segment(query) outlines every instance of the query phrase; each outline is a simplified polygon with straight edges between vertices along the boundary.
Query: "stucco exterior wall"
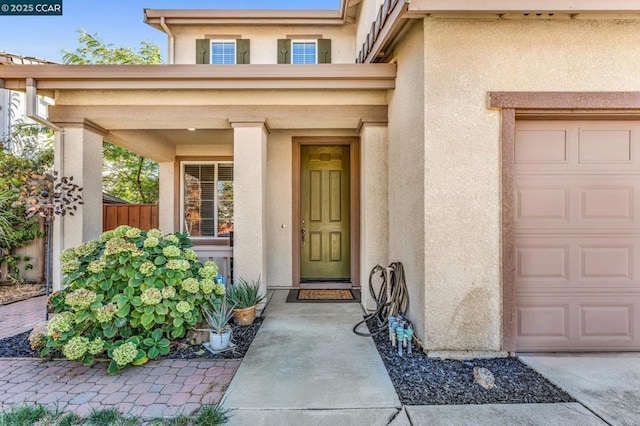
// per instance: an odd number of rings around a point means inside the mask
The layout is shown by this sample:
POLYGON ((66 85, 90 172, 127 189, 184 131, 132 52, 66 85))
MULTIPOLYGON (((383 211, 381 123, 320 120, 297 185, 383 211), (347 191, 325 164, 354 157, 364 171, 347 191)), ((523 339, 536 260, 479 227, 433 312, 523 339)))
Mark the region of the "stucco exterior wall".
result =
POLYGON ((332 63, 354 63, 355 25, 347 24, 342 26, 288 26, 284 25, 272 26, 255 25, 251 26, 178 26, 172 28, 175 38, 175 64, 195 64, 195 53, 196 39, 200 39, 210 37, 234 39, 239 38, 250 39, 250 64, 277 64, 277 40, 293 36, 300 39, 308 39, 327 38, 332 40, 332 63))
POLYGON ((404 265, 410 301, 409 318, 414 324, 415 335, 422 339, 425 335, 425 247, 424 243, 425 223, 425 194, 423 189, 425 185, 424 135, 425 127, 424 106, 425 102, 424 93, 418 82, 424 81, 424 58, 415 52, 422 52, 424 41, 422 25, 417 24, 412 27, 396 53, 397 59, 397 79, 396 88, 389 97, 388 156, 388 186, 389 262, 401 261, 404 265))
MULTIPOLYGON (((425 133, 424 138, 425 178, 425 234, 426 348, 434 350, 486 350, 497 351, 501 349, 501 273, 500 124, 500 112, 487 109, 487 91, 616 91, 637 90, 640 79, 640 45, 637 41, 640 30, 640 21, 541 20, 505 20, 425 19, 424 26, 425 133)), ((406 78, 398 76, 398 84, 406 78)))

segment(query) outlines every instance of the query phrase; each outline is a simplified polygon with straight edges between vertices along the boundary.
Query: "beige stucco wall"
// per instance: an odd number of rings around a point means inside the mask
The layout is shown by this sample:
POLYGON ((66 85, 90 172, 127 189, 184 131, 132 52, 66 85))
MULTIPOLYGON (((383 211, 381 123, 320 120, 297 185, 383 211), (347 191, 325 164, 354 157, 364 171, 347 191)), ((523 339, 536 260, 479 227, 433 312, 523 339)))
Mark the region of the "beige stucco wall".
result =
POLYGON ((414 324, 416 336, 422 339, 425 334, 425 284, 425 247, 424 242, 425 224, 424 195, 425 177, 424 142, 424 93, 417 82, 424 81, 424 62, 422 56, 415 53, 423 50, 423 30, 421 25, 414 25, 406 36, 402 44, 395 53, 397 57, 397 82, 395 91, 390 92, 389 104, 388 148, 389 262, 401 261, 404 265, 410 301, 409 318, 414 324))
POLYGON ((500 113, 487 108, 487 91, 615 91, 638 90, 640 82, 640 22, 561 20, 556 21, 494 20, 428 20, 424 20, 425 123, 424 151, 425 163, 425 234, 426 348, 438 350, 454 349, 501 350, 501 293, 500 216, 501 212, 500 155, 500 113))
POLYGON ((194 64, 196 39, 206 38, 208 36, 224 37, 230 39, 241 38, 250 40, 250 64, 277 64, 277 40, 291 36, 301 39, 308 39, 327 38, 332 40, 332 63, 354 63, 355 59, 354 53, 355 25, 349 24, 340 26, 296 26, 276 25, 218 26, 177 26, 172 28, 175 38, 175 64, 194 64))

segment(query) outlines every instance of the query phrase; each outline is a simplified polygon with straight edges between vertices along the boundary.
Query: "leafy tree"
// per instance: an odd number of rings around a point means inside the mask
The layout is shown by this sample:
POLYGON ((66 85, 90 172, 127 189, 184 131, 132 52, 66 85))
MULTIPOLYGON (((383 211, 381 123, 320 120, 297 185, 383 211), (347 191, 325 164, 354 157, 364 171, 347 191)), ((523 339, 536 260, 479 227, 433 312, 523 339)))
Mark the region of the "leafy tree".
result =
POLYGON ((103 186, 107 192, 132 203, 150 204, 158 201, 159 182, 158 163, 132 153, 121 147, 105 142, 103 146, 104 163, 103 186))
MULTIPOLYGON (((132 203, 155 203, 158 199, 158 188, 159 176, 157 163, 120 147, 105 142, 103 146, 104 166, 103 186, 106 192, 132 203)), ((158 64, 162 63, 160 48, 152 42, 143 41, 137 50, 127 47, 117 47, 112 44, 105 44, 98 34, 90 34, 81 29, 78 40, 80 47, 73 51, 64 48, 63 61, 67 64, 158 64)))

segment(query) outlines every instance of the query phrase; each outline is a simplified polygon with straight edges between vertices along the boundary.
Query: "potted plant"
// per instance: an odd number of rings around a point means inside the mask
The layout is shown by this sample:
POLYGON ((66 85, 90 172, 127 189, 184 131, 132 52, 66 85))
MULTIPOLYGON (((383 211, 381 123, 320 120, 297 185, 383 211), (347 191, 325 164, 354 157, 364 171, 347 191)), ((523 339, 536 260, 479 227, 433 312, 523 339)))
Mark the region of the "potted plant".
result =
POLYGON ((249 284, 246 280, 239 278, 236 283, 227 287, 227 297, 234 306, 233 311, 237 325, 251 325, 254 321, 256 314, 256 306, 266 298, 260 292, 260 279, 249 284))
POLYGON ((203 315, 207 322, 210 328, 210 333, 209 342, 212 349, 218 351, 226 349, 230 343, 232 331, 228 323, 234 314, 233 310, 234 306, 228 303, 225 296, 220 300, 210 297, 202 306, 203 315))

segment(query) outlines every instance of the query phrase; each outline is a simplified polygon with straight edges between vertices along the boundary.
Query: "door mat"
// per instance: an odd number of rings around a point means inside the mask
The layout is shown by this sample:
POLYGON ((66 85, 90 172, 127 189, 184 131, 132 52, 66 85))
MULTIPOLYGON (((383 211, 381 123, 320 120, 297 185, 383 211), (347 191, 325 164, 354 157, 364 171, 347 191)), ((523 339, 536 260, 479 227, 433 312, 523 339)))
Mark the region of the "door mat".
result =
POLYGON ((356 303, 360 302, 360 290, 342 289, 293 289, 295 290, 290 290, 286 300, 287 303, 356 303))

